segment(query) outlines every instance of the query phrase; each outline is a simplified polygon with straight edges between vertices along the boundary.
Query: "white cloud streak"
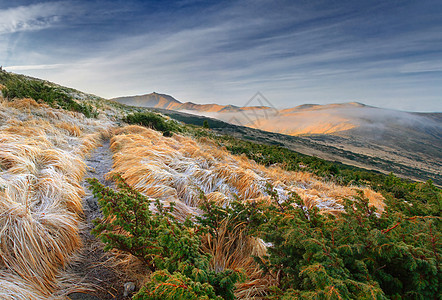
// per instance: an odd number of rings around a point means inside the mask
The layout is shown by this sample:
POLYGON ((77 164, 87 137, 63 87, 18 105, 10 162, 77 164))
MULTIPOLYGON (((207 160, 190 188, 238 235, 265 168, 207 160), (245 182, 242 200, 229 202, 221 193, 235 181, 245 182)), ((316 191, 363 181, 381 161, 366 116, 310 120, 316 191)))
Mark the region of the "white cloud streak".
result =
POLYGON ((65 64, 50 64, 46 65, 27 65, 11 66, 5 67, 5 70, 11 72, 16 72, 34 70, 45 70, 61 68, 65 67, 69 67, 71 65, 65 64))
POLYGON ((66 6, 64 2, 47 2, 45 3, 39 3, 27 6, 21 6, 0 10, 0 34, 7 34, 24 31, 41 30, 52 26, 58 22, 61 14, 65 12, 66 6))
POLYGON ((442 62, 430 62, 423 61, 419 62, 409 63, 403 65, 399 70, 403 73, 412 73, 433 72, 442 72, 442 62))

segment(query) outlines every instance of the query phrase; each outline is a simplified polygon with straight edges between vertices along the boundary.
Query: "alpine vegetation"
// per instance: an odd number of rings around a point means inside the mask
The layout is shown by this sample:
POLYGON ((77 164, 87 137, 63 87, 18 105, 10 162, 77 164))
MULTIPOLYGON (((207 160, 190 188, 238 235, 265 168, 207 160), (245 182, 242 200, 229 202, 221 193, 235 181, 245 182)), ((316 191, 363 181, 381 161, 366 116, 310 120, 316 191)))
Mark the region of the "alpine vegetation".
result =
MULTIPOLYGON (((126 183, 137 191, 151 199, 159 199, 164 206, 173 206, 173 216, 182 222, 189 217, 197 217, 203 215, 202 207, 210 209, 207 203, 213 203, 225 209, 235 201, 251 203, 256 202, 271 203, 271 193, 267 190, 270 184, 282 201, 288 200, 294 192, 299 194, 305 206, 311 209, 318 206, 324 213, 336 214, 343 211, 344 199, 358 197, 357 189, 353 187, 340 186, 330 182, 324 182, 307 172, 290 172, 276 166, 268 168, 258 164, 244 156, 235 156, 208 139, 196 141, 192 138, 177 134, 165 138, 160 132, 140 126, 132 125, 115 130, 110 146, 114 153, 114 166, 110 175, 119 174, 126 183)), ((253 257, 265 257, 267 246, 262 239, 246 235, 242 225, 233 229, 226 221, 218 223, 216 235, 206 235, 203 240, 202 249, 211 255, 210 265, 212 269, 217 271, 243 269, 247 277, 247 281, 236 285, 236 296, 242 298, 265 296, 268 288, 275 280, 264 273, 253 257)), ((383 196, 365 187, 363 194, 369 197, 372 204, 383 210, 383 196)))
POLYGON ((63 267, 67 265, 75 251, 81 246, 78 230, 82 208, 82 198, 84 191, 80 184, 86 168, 83 158, 88 152, 99 144, 101 135, 106 133, 111 126, 111 122, 88 119, 83 114, 52 108, 45 104, 40 104, 32 99, 18 99, 7 101, 0 97, 0 256, 0 294, 2 299, 46 299, 63 295, 72 278, 63 273, 63 267))
POLYGON ((87 292, 107 299, 131 296, 136 299, 438 299, 440 293, 442 191, 430 181, 418 182, 325 160, 295 152, 279 145, 252 142, 248 135, 221 136, 210 126, 190 126, 143 108, 129 107, 43 81, 3 72, 0 77, 0 183, 0 299, 65 299, 75 292, 87 292), (84 191, 87 181, 93 196, 84 191))

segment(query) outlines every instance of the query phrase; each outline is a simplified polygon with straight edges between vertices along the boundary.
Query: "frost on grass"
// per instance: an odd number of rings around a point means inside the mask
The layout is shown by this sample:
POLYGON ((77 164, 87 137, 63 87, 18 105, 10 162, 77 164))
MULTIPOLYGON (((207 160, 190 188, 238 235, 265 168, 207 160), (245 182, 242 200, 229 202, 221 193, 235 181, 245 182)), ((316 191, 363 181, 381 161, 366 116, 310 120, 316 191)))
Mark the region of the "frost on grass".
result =
POLYGON ((63 295, 63 291, 69 284, 69 277, 61 270, 69 262, 70 258, 80 246, 78 227, 82 211, 81 198, 85 194, 80 184, 86 169, 83 157, 99 144, 101 134, 109 129, 112 124, 108 121, 87 119, 81 114, 54 109, 30 99, 18 99, 9 103, 0 98, 0 245, 1 249, 0 272, 0 293, 4 299, 46 299, 63 295))
MULTIPOLYGON (((112 173, 118 173, 129 185, 148 197, 160 199, 165 205, 175 203, 174 213, 177 218, 183 220, 190 215, 200 214, 199 207, 205 199, 223 207, 227 207, 232 200, 271 202, 271 197, 267 191, 267 185, 271 183, 281 202, 288 198, 292 192, 298 193, 307 208, 316 206, 325 212, 336 213, 342 210, 343 199, 358 196, 355 188, 341 186, 320 180, 307 172, 290 172, 277 167, 266 168, 243 156, 235 156, 207 140, 198 142, 191 138, 176 134, 166 138, 160 132, 139 126, 131 125, 116 130, 111 141, 111 148, 114 152, 114 168, 112 173)), ((212 255, 211 265, 214 270, 235 269, 240 268, 246 271, 248 281, 237 285, 236 295, 241 298, 264 296, 266 289, 274 279, 264 275, 252 256, 265 256, 267 246, 262 240, 245 235, 240 227, 236 230, 229 230, 228 224, 224 224, 219 228, 216 239, 208 235, 203 245, 204 250, 212 255)), ((383 207, 382 196, 366 188, 363 193, 370 198, 373 205, 383 207)))

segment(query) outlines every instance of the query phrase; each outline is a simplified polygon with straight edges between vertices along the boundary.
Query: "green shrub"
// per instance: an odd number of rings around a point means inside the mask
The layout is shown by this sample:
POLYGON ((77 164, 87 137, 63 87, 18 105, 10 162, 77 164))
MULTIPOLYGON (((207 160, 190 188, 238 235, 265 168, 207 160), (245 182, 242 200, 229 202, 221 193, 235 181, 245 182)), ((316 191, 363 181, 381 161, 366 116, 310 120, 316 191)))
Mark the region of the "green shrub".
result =
POLYGON ((164 131, 163 134, 163 136, 168 137, 174 136, 173 135, 173 133, 167 130, 168 131, 164 131))
POLYGON ((293 194, 291 199, 281 202, 273 190, 268 189, 274 203, 268 204, 255 202, 251 203, 232 202, 229 208, 219 207, 214 202, 203 204, 202 209, 206 212, 200 219, 215 231, 220 219, 227 219, 233 227, 239 224, 247 224, 247 231, 250 235, 261 238, 270 245, 268 249, 268 256, 263 259, 255 258, 265 272, 273 275, 279 282, 278 286, 274 287, 269 299, 436 299, 440 298, 441 264, 441 221, 439 217, 425 216, 408 217, 401 212, 388 208, 382 215, 377 214, 376 209, 368 205, 368 200, 360 196, 353 200, 346 200, 344 212, 337 216, 319 213, 318 208, 306 208, 299 196, 293 194))
POLYGON ((441 192, 430 183, 407 183, 390 174, 385 180, 383 189, 402 190, 400 196, 408 199, 395 198, 396 194, 388 192, 387 206, 382 214, 377 213, 376 208, 368 206, 368 199, 361 196, 345 201, 343 212, 337 216, 320 213, 317 208, 306 208, 298 194, 293 194, 289 200, 281 201, 274 190, 269 186, 272 203, 232 201, 226 208, 204 199, 202 207, 203 214, 194 221, 177 222, 173 216, 173 207, 164 208, 158 200, 154 205, 159 213, 153 215, 149 208, 151 201, 134 191, 119 179, 119 193, 102 186, 95 180, 90 182, 103 210, 104 217, 96 223, 94 231, 106 244, 106 249, 115 248, 126 251, 140 258, 152 272, 149 283, 138 292, 134 299, 218 299, 234 299, 234 284, 242 279, 240 273, 228 270, 216 274, 208 266, 209 256, 201 253, 200 246, 201 233, 206 232, 216 238, 220 223, 225 222, 233 230, 239 226, 244 234, 262 239, 269 244, 267 257, 255 258, 265 273, 269 273, 278 280, 278 286, 272 287, 268 299, 438 299, 441 276, 441 220, 436 210, 441 192))
POLYGON ((171 274, 166 270, 160 270, 151 275, 151 281, 136 294, 133 298, 135 300, 150 300, 173 299, 179 300, 184 299, 194 300, 203 299, 211 300, 214 299, 223 299, 216 295, 212 286, 207 283, 196 282, 179 272, 171 274))
POLYGON ((172 132, 177 132, 182 131, 176 121, 168 120, 158 114, 151 112, 138 112, 127 115, 123 120, 123 121, 129 124, 136 124, 148 127, 158 131, 162 131, 164 136, 172 136, 172 132))
POLYGON ((203 123, 203 128, 209 129, 210 128, 208 120, 204 120, 203 123))
POLYGON ((116 176, 119 191, 105 187, 95 179, 87 179, 96 198, 97 197, 103 213, 103 218, 94 221, 96 227, 91 231, 105 243, 105 251, 115 248, 129 253, 139 258, 152 273, 149 283, 138 292, 134 299, 234 299, 233 292, 235 283, 243 278, 238 271, 226 270, 217 273, 209 268, 210 256, 200 251, 201 236, 207 230, 188 219, 184 222, 177 221, 173 214, 174 206, 164 207, 158 199, 154 203, 128 186, 121 177, 116 176), (153 214, 150 208, 153 204, 157 212, 153 214))
POLYGON ((73 97, 58 88, 39 80, 27 78, 23 76, 12 74, 5 72, 0 72, 0 82, 6 87, 1 91, 6 99, 23 98, 31 98, 37 101, 43 101, 53 107, 59 107, 64 109, 82 113, 87 117, 92 117, 96 118, 98 116, 98 112, 89 104, 81 102, 76 102, 73 97))

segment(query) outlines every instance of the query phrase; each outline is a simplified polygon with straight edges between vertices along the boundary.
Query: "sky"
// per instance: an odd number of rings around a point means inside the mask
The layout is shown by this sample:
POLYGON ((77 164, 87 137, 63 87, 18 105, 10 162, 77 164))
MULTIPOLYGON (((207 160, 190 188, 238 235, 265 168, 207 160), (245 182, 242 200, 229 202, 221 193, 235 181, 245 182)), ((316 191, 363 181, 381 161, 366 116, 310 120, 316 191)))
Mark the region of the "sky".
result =
POLYGON ((374 106, 409 111, 442 112, 442 0, 370 0, 346 1, 342 0, 206 1, 192 0, 170 1, 101 0, 59 1, 0 0, 0 64, 8 71, 33 76, 108 98, 157 92, 168 94, 183 102, 244 105, 258 92, 262 93, 275 108, 286 108, 308 103, 323 104, 355 101, 374 106))

